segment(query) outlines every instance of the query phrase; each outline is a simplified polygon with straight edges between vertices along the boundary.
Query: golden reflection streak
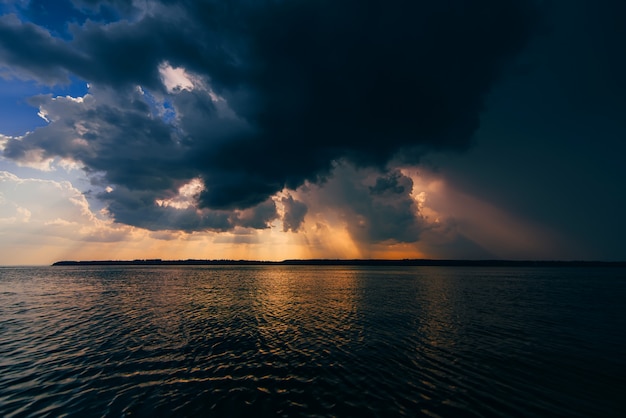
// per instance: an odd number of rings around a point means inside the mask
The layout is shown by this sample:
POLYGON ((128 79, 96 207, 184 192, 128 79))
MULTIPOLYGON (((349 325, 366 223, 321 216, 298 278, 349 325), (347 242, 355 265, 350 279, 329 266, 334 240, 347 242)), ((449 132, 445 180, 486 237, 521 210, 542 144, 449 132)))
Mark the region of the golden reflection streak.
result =
POLYGON ((355 322, 357 310, 357 290, 356 275, 344 268, 305 268, 280 267, 265 270, 258 276, 256 292, 258 330, 259 334, 259 351, 278 355, 287 351, 305 352, 309 355, 322 355, 328 345, 335 347, 349 342, 351 336, 356 330, 355 322), (321 336, 315 341, 309 340, 311 335, 321 336))

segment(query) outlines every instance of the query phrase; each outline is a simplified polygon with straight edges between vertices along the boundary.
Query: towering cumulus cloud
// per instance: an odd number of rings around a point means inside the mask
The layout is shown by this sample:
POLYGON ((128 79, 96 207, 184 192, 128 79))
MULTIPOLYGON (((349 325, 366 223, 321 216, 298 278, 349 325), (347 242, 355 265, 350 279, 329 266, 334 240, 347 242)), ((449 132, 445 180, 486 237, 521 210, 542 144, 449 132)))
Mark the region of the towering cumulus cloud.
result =
MULTIPOLYGON (((24 8, 0 17, 0 65, 5 75, 52 84, 80 78, 91 85, 84 98, 38 96, 30 99, 49 124, 5 143, 4 156, 19 161, 60 158, 81 163, 93 183, 102 187, 101 196, 114 220, 151 229, 227 230, 236 226, 265 228, 278 216, 275 201, 285 206, 284 230, 298 231, 307 207, 292 198, 271 199, 277 192, 328 179, 337 161, 380 170, 380 177, 367 193, 376 206, 393 196, 391 207, 416 217, 411 203, 402 200, 406 180, 395 171, 394 164, 415 164, 425 152, 466 149, 478 124, 485 96, 509 59, 525 45, 536 17, 530 0, 367 1, 338 0, 140 1, 135 2, 74 0, 62 2, 68 10, 68 21, 53 28, 28 19, 24 8)), ((374 238, 386 237, 393 225, 380 224, 367 230, 374 238)))

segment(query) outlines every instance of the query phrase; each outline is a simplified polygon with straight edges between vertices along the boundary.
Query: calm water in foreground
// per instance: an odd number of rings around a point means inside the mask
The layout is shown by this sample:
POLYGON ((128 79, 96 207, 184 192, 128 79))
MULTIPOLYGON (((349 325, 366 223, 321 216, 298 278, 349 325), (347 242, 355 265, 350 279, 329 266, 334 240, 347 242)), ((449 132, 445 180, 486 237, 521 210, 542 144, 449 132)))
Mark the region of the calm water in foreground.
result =
POLYGON ((626 269, 610 268, 308 267, 304 266, 136 267, 78 267, 0 268, 0 416, 332 416, 345 417, 390 416, 598 416, 626 416, 626 269))

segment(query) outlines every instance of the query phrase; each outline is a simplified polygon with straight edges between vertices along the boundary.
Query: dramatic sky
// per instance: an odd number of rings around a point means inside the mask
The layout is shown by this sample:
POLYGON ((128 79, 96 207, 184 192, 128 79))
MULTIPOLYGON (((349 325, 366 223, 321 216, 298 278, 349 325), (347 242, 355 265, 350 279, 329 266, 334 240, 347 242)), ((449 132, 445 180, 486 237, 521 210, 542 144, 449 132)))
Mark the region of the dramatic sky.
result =
POLYGON ((622 0, 392 0, 376 1, 334 0, 0 0, 0 264, 44 264, 63 259, 203 258, 263 259, 310 258, 469 258, 626 260, 626 73, 626 3, 622 0))

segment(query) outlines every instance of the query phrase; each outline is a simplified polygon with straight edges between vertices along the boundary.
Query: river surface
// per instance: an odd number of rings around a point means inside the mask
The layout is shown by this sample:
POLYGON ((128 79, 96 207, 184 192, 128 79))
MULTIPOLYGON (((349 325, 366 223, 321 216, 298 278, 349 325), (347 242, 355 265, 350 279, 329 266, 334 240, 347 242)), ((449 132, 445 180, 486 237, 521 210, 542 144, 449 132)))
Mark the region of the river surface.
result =
POLYGON ((161 417, 335 416, 340 417, 476 417, 507 416, 626 417, 626 268, 552 268, 265 266, 93 267, 0 267, 0 417, 52 416, 161 417))

